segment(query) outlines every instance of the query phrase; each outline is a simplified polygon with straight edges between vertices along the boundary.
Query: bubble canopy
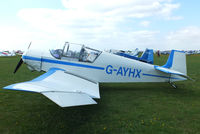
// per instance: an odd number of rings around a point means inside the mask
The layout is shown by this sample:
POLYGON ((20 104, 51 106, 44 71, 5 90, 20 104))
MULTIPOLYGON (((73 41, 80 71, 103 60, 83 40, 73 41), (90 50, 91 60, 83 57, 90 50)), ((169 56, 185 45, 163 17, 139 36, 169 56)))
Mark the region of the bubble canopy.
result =
POLYGON ((101 51, 87 47, 86 46, 82 44, 78 44, 74 43, 65 42, 64 46, 62 47, 64 48, 51 49, 50 52, 53 57, 57 59, 66 60, 75 61, 84 62, 93 63, 98 57, 101 53, 101 51))

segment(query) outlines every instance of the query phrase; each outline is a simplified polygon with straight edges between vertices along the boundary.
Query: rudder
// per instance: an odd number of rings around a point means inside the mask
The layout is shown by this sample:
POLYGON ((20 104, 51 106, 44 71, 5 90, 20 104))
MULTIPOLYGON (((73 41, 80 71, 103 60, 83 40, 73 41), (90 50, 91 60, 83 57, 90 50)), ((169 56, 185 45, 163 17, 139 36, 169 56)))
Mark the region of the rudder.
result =
POLYGON ((172 50, 166 63, 166 64, 162 66, 162 67, 178 71, 186 75, 187 75, 186 59, 186 55, 185 52, 176 50, 172 50))

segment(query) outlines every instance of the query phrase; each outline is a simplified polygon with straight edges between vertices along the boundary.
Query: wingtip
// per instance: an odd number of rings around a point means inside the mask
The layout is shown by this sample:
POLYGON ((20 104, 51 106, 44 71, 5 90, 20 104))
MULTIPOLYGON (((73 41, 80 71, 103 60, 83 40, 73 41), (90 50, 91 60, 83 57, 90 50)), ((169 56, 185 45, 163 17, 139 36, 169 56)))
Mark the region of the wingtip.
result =
POLYGON ((9 85, 2 88, 4 89, 13 90, 16 90, 13 88, 15 84, 11 84, 13 85, 9 85))
POLYGON ((33 92, 35 91, 31 91, 18 88, 14 87, 18 84, 13 84, 11 85, 10 85, 3 87, 3 89, 10 90, 23 91, 29 92, 33 92))

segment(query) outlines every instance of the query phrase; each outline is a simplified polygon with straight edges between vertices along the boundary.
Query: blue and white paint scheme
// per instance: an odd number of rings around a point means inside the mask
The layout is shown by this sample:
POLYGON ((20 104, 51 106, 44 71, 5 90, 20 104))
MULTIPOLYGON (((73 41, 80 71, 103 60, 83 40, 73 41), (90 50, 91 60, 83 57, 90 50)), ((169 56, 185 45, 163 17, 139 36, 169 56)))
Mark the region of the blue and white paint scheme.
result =
POLYGON ((138 52, 136 56, 134 55, 122 52, 117 52, 116 54, 124 57, 132 59, 142 61, 150 64, 154 64, 153 63, 154 58, 153 60, 154 56, 153 49, 146 49, 143 53, 141 57, 138 57, 139 51, 138 52))
POLYGON ((22 56, 23 62, 27 65, 30 70, 45 71, 46 73, 33 80, 21 83, 10 85, 3 88, 6 89, 28 91, 40 93, 44 95, 57 104, 62 107, 78 106, 83 105, 96 104, 95 99, 100 99, 99 88, 99 83, 112 83, 143 82, 170 82, 186 80, 187 79, 186 58, 185 53, 181 51, 172 50, 168 60, 164 66, 160 66, 154 65, 124 57, 112 54, 87 47, 83 45, 77 45, 66 42, 63 48, 51 50, 46 53, 29 49, 22 56))

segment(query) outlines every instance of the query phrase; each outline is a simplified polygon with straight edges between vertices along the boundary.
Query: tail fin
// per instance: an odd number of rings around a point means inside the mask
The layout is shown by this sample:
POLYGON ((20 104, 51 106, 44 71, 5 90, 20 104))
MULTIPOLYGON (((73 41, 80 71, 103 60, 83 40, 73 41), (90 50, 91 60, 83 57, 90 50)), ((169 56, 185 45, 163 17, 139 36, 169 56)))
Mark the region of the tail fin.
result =
POLYGON ((172 50, 167 61, 165 65, 162 66, 162 67, 170 69, 183 73, 185 75, 187 75, 186 59, 186 55, 185 52, 176 50, 172 50))
POLYGON ((154 61, 153 57, 154 59, 153 54, 153 49, 146 49, 145 51, 140 58, 140 60, 145 62, 153 64, 153 59, 154 61))
POLYGON ((155 69, 168 74, 176 75, 189 79, 195 81, 188 76, 187 75, 186 59, 186 54, 182 51, 172 50, 168 59, 167 63, 165 65, 161 66, 159 66, 155 65, 154 67, 155 69))

